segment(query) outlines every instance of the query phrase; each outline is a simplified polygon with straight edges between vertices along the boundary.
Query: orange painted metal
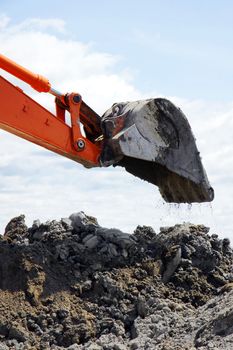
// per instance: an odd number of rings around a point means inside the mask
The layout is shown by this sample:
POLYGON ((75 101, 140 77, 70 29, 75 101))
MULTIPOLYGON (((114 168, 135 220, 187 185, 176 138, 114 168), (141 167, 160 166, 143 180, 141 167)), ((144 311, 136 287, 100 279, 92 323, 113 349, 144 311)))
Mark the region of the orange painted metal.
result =
POLYGON ((34 73, 18 64, 5 56, 1 54, 0 55, 0 68, 15 76, 25 82, 32 86, 33 88, 39 92, 49 92, 51 88, 51 86, 47 78, 44 77, 40 75, 34 73))
POLYGON ((71 115, 72 125, 71 127, 64 122, 64 111, 57 106, 57 113, 59 118, 48 111, 4 78, 0 76, 0 128, 64 156, 80 163, 87 167, 100 166, 99 161, 99 157, 101 150, 101 144, 92 142, 81 134, 79 122, 79 114, 81 102, 75 102, 73 98, 75 94, 69 94, 69 108, 71 115), (79 140, 84 141, 81 143, 78 145, 79 140))

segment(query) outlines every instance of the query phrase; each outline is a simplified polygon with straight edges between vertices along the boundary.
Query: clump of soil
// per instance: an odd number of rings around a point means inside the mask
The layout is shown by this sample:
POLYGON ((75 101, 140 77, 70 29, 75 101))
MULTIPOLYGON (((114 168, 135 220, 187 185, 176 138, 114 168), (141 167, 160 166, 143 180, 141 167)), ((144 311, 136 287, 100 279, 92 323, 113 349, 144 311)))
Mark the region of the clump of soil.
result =
POLYGON ((145 349, 214 349, 232 349, 233 331, 231 317, 233 321, 233 295, 231 291, 233 285, 232 250, 228 239, 219 239, 217 235, 209 235, 206 227, 202 225, 185 224, 162 228, 157 235, 151 227, 138 226, 132 235, 113 228, 109 229, 100 227, 96 219, 79 212, 58 221, 54 220, 42 223, 37 219, 30 228, 26 227, 23 215, 13 219, 8 224, 0 241, 0 349, 81 349, 104 350, 145 349))

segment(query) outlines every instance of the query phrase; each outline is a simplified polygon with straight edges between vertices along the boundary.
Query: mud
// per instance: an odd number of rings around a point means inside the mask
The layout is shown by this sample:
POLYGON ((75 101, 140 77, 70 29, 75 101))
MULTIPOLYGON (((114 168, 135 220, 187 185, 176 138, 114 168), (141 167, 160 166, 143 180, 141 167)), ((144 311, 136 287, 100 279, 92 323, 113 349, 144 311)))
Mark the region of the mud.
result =
POLYGON ((94 350, 153 349, 170 350, 177 349, 232 349, 233 345, 233 287, 232 250, 228 239, 219 239, 217 235, 208 235, 208 228, 202 225, 185 224, 162 228, 158 234, 150 227, 139 225, 131 235, 114 228, 108 229, 100 226, 95 218, 80 212, 58 221, 54 220, 42 224, 38 219, 28 229, 23 215, 13 219, 8 224, 0 241, 0 349, 90 349, 94 350))

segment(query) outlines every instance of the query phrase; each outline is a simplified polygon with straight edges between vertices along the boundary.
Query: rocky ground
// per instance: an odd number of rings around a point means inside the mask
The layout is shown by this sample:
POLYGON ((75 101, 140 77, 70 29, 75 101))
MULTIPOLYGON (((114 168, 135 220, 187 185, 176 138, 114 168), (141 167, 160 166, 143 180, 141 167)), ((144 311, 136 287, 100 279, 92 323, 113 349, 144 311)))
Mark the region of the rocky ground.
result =
POLYGON ((0 350, 9 349, 85 349, 94 350, 157 349, 164 350, 221 349, 228 350, 233 349, 233 253, 228 239, 219 239, 217 235, 209 235, 206 227, 199 225, 185 224, 162 228, 157 235, 151 227, 137 227, 133 234, 124 233, 116 229, 107 229, 99 226, 97 220, 81 212, 72 215, 68 218, 41 223, 37 219, 30 228, 26 227, 23 215, 11 220, 5 230, 5 234, 0 239, 0 350))

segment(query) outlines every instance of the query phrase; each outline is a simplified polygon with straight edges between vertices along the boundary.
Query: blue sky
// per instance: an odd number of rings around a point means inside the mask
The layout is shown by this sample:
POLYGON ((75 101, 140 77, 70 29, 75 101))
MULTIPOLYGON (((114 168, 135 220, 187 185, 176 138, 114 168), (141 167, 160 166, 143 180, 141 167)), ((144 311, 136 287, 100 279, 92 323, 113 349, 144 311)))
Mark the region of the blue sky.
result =
MULTIPOLYGON (((229 0, 194 0, 187 1, 183 0, 147 0, 143 1, 135 0, 108 0, 94 1, 88 0, 82 1, 76 0, 40 1, 20 0, 0 0, 1 11, 7 14, 16 23, 31 17, 48 18, 62 18, 66 23, 67 35, 71 38, 84 42, 92 43, 94 50, 111 53, 121 57, 117 67, 119 69, 126 67, 133 73, 135 86, 144 91, 156 90, 166 95, 178 95, 188 98, 204 98, 211 101, 220 100, 228 101, 232 98, 233 58, 233 24, 232 20, 233 2, 229 0)), ((80 67, 74 67, 74 71, 80 67)))
MULTIPOLYGON (((159 227, 187 221, 206 224, 216 233, 233 238, 232 228, 233 194, 233 99, 232 95, 233 57, 233 24, 232 19, 233 1, 182 1, 118 0, 54 1, 0 0, 0 34, 1 52, 32 70, 48 77, 55 88, 64 92, 78 90, 91 107, 101 114, 115 102, 162 96, 167 97, 184 111, 192 126, 207 173, 216 195, 213 204, 194 205, 190 208, 186 206, 170 206, 164 203, 155 187, 132 176, 121 169, 110 168, 86 170, 81 166, 0 130, 0 232, 2 232, 9 219, 24 212, 30 225, 34 219, 46 220, 68 216, 73 212, 83 210, 88 214, 97 216, 102 225, 116 227, 131 233, 137 225, 152 225, 157 231, 159 227)), ((25 92, 52 111, 54 107, 53 100, 50 96, 35 93, 32 89, 1 71, 7 79, 23 88, 25 92)))

